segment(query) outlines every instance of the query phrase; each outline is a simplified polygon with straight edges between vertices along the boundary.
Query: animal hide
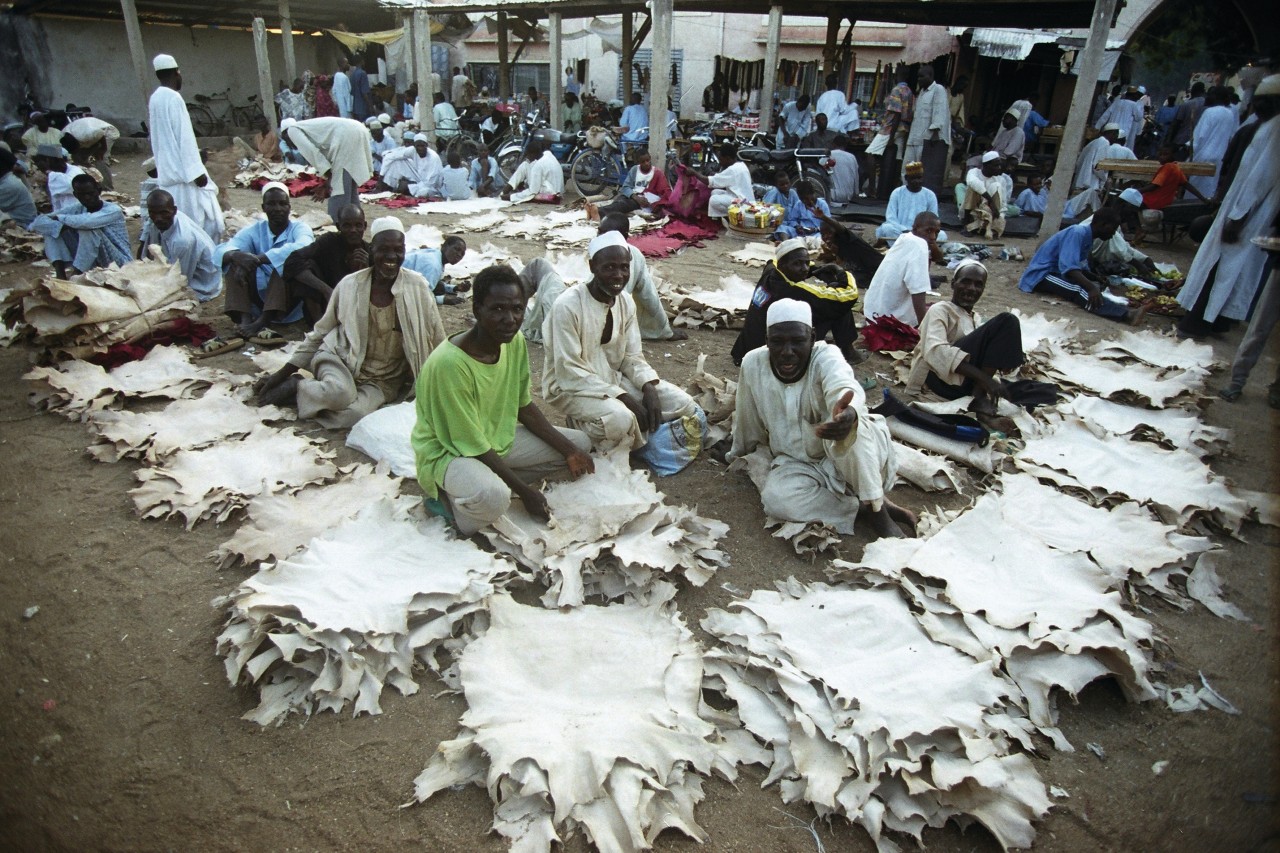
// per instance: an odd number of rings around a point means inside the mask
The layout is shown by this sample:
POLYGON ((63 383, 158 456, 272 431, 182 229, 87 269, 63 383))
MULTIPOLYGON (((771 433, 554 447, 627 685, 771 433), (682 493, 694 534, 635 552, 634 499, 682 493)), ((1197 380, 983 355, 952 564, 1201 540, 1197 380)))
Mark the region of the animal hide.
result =
POLYGON ((411 433, 416 420, 416 410, 413 400, 381 408, 361 418, 347 434, 346 446, 362 453, 380 464, 386 465, 395 476, 416 479, 417 474, 415 454, 411 445, 411 433))
POLYGON ((220 383, 213 386, 200 398, 175 401, 159 411, 145 412, 110 410, 90 412, 89 421, 98 435, 98 441, 88 449, 90 455, 102 462, 115 462, 126 457, 141 458, 153 465, 179 450, 200 448, 225 439, 243 437, 266 421, 294 420, 294 413, 271 406, 251 406, 243 402, 244 394, 234 391, 227 385, 220 383))
POLYGON ((1185 397, 1194 398, 1201 390, 1209 372, 1202 368, 1156 368, 1140 363, 1129 364, 1120 369, 1115 362, 1093 356, 1073 353, 1054 346, 1043 366, 1045 373, 1056 382, 1120 402, 1134 402, 1162 409, 1172 401, 1185 397))
POLYGON ((419 215, 440 214, 445 214, 453 216, 466 216, 499 210, 511 206, 511 202, 502 200, 498 198, 474 198, 463 200, 428 202, 419 205, 413 211, 419 215))
POLYGON ((226 374, 207 368, 194 366, 185 348, 170 346, 154 347, 142 360, 127 363, 108 371, 97 365, 77 360, 67 361, 58 367, 36 367, 23 377, 37 385, 29 397, 33 405, 51 411, 59 411, 71 418, 84 418, 89 412, 103 410, 125 399, 161 398, 180 399, 193 396, 197 390, 225 380, 226 374))
POLYGON ((507 215, 497 210, 476 214, 457 221, 452 229, 459 232, 473 232, 482 233, 491 231, 507 220, 507 215))
MULTIPOLYGON (((798 556, 812 559, 824 553, 833 552, 842 542, 841 534, 824 522, 806 522, 784 521, 766 513, 764 527, 774 537, 788 541, 798 556)), ((763 490, 772 461, 772 457, 767 448, 760 447, 745 456, 734 459, 728 466, 729 473, 744 469, 758 492, 763 490)))
POLYGON ((241 162, 245 165, 232 179, 232 186, 248 188, 256 181, 270 182, 275 181, 283 183, 307 175, 317 175, 314 167, 280 162, 276 163, 259 158, 241 162))
POLYGON ((754 285, 736 275, 719 278, 719 288, 707 288, 691 289, 673 285, 668 297, 677 312, 673 324, 690 328, 714 328, 727 327, 732 323, 740 322, 745 315, 754 291, 754 285))
POLYGON ((767 243, 749 242, 742 249, 729 253, 729 257, 738 262, 751 267, 762 267, 774 259, 776 251, 775 247, 767 243))
POLYGON ((1218 365, 1212 346, 1188 339, 1180 340, 1172 336, 1146 332, 1123 331, 1117 339, 1100 341, 1090 348, 1089 352, 1101 358, 1122 361, 1135 359, 1157 368, 1172 368, 1210 370, 1218 365))
POLYGON ((544 492, 552 519, 545 524, 532 518, 517 501, 493 526, 480 531, 499 552, 510 554, 521 565, 534 572, 549 588, 541 599, 547 607, 579 606, 591 595, 612 599, 628 596, 647 598, 659 576, 680 572, 694 586, 703 586, 719 567, 728 566, 729 556, 717 547, 728 530, 727 524, 700 516, 688 507, 667 505, 646 470, 632 470, 625 451, 611 457, 595 457, 595 472, 576 481, 556 483, 544 492))
POLYGON ((478 251, 470 248, 459 264, 446 264, 444 268, 444 274, 450 277, 455 282, 469 279, 482 270, 492 265, 503 263, 509 260, 513 256, 509 252, 490 243, 485 243, 478 251))
POLYGON ((864 827, 882 852, 899 849, 887 831, 911 835, 920 843, 923 828, 976 819, 1005 847, 1030 847, 1036 834, 1033 825, 1050 807, 1045 787, 1029 758, 1014 751, 1015 743, 1030 749, 1032 728, 1016 707, 1017 688, 988 660, 977 659, 928 637, 897 590, 805 586, 793 580, 778 584, 779 592, 757 591, 725 610, 710 610, 701 626, 723 644, 704 656, 710 686, 734 701, 743 725, 772 752, 772 766, 764 785, 779 782, 784 802, 804 799, 822 815, 841 814, 864 827))
POLYGON ((694 817, 694 807, 703 798, 701 777, 714 771, 732 781, 737 761, 765 759, 758 747, 720 738, 700 700, 703 676, 700 648, 671 606, 660 601, 649 605, 583 606, 564 612, 521 605, 502 594, 490 600, 489 628, 462 650, 458 668, 468 706, 458 738, 442 743, 414 783, 414 802, 421 803, 445 789, 470 784, 486 788, 495 804, 493 828, 522 853, 546 853, 581 830, 598 850, 625 853, 650 849, 662 830, 673 827, 701 843, 708 839, 694 817))
POLYGON ((323 449, 314 441, 294 433, 259 425, 243 440, 223 442, 205 449, 177 451, 158 467, 141 469, 134 473, 140 483, 130 494, 140 515, 145 518, 184 516, 188 530, 201 520, 213 517, 218 524, 257 495, 296 491, 306 485, 334 479, 338 472, 331 460, 334 453, 323 449))
POLYGON ((925 453, 911 446, 895 441, 893 447, 897 463, 897 473, 899 478, 905 480, 923 491, 929 492, 946 491, 963 492, 962 484, 963 476, 951 461, 943 457, 925 453))
POLYGON ((253 497, 246 507, 246 519, 231 537, 210 555, 218 559, 221 568, 228 568, 240 561, 251 564, 270 559, 281 560, 295 553, 313 539, 326 533, 353 517, 364 508, 381 500, 396 498, 400 485, 399 479, 389 476, 384 466, 354 465, 335 483, 303 489, 295 493, 263 494, 253 497))
POLYGON ((291 341, 280 347, 258 349, 254 348, 252 352, 242 351, 254 364, 262 374, 270 375, 278 371, 288 363, 302 341, 291 341))
POLYGON ((14 263, 44 259, 43 237, 24 228, 11 219, 6 219, 0 225, 0 263, 14 263))
POLYGON ((1019 320, 1024 353, 1030 358, 1047 356, 1066 343, 1074 340, 1078 332, 1073 322, 1065 318, 1049 319, 1042 313, 1027 315, 1015 309, 1011 311, 1019 320))
POLYGON ((435 226, 418 223, 410 226, 405 233, 405 246, 407 252, 426 248, 439 248, 444 238, 443 232, 435 226))
POLYGON ((557 227, 546 230, 545 238, 550 246, 578 246, 585 247, 598 233, 598 226, 588 223, 584 223, 557 227))
POLYGON ((736 403, 736 382, 715 376, 706 371, 707 355, 700 352, 694 373, 685 389, 694 399, 706 414, 708 422, 708 443, 713 444, 731 435, 736 403))
POLYGON ((264 725, 281 724, 290 713, 337 712, 352 703, 354 714, 380 714, 380 695, 388 684, 408 696, 420 688, 412 677, 415 659, 439 672, 436 653, 482 609, 507 565, 465 541, 452 538, 439 518, 425 521, 409 509, 418 502, 404 498, 370 503, 356 516, 311 541, 305 551, 259 570, 231 594, 212 603, 227 610, 227 623, 216 644, 231 683, 257 685, 261 702, 243 718, 264 725))
POLYGON ((1202 459, 1215 454, 1225 448, 1231 437, 1231 430, 1204 424, 1194 412, 1178 408, 1152 410, 1119 404, 1095 397, 1079 396, 1059 405, 1058 410, 1115 435, 1131 435, 1138 439, 1155 442, 1165 447, 1185 450, 1202 459))
POLYGON ((592 276, 588 260, 582 251, 566 251, 564 252, 548 252, 546 258, 567 286, 589 282, 592 276))

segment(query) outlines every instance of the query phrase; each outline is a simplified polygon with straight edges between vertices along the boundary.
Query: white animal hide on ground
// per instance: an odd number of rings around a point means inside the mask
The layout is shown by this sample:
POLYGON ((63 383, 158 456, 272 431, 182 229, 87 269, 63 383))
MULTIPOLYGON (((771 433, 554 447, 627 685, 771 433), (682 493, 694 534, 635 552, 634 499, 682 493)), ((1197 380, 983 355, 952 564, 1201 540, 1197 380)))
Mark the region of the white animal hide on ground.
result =
POLYGON ((127 363, 108 371, 98 365, 78 360, 65 361, 57 367, 35 367, 23 378, 37 384, 30 397, 32 404, 51 411, 60 411, 71 418, 83 418, 88 412, 106 409, 126 398, 160 398, 179 399, 193 396, 198 389, 207 387, 228 378, 223 372, 193 365, 186 349, 170 346, 154 347, 142 360, 127 363))

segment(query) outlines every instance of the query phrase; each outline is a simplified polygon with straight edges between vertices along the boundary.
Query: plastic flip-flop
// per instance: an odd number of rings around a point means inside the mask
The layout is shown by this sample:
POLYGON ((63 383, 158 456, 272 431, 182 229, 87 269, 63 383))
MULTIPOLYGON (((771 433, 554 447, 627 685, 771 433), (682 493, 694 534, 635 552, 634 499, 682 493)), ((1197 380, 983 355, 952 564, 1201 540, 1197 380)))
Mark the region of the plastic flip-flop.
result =
POLYGON ((244 346, 245 340, 240 337, 223 338, 219 336, 204 342, 192 353, 192 358, 197 359, 208 358, 238 349, 244 346))

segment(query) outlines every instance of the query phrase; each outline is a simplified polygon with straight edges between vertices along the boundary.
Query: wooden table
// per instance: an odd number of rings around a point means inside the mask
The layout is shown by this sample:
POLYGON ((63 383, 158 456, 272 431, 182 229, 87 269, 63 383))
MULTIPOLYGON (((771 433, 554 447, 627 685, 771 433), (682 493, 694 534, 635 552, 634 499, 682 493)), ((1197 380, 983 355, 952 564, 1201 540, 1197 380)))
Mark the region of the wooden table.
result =
MULTIPOLYGON (((1160 162, 1153 160, 1103 159, 1097 163, 1096 169, 1108 172, 1110 181, 1122 179, 1149 179, 1155 176, 1161 166, 1160 162)), ((1211 176, 1215 174, 1217 164, 1206 162, 1183 162, 1179 164, 1184 174, 1188 176, 1211 176)))

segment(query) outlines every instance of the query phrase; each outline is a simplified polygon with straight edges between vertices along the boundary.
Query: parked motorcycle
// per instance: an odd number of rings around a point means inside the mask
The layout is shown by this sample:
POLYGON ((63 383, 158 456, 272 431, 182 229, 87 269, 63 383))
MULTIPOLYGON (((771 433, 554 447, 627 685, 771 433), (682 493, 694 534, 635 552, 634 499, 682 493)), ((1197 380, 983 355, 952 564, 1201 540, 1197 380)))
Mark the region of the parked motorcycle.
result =
POLYGON ((748 146, 739 149, 737 153, 740 160, 748 165, 758 197, 774 185, 773 175, 780 168, 789 174, 793 183, 803 178, 815 186, 818 197, 824 198, 829 194, 833 162, 825 149, 771 149, 761 146, 748 146))
POLYGON ((513 128, 514 134, 498 151, 496 156, 503 181, 512 175, 524 158, 531 140, 537 139, 544 143, 560 163, 567 176, 570 163, 578 153, 587 147, 585 131, 563 133, 551 127, 536 114, 527 118, 513 128))

